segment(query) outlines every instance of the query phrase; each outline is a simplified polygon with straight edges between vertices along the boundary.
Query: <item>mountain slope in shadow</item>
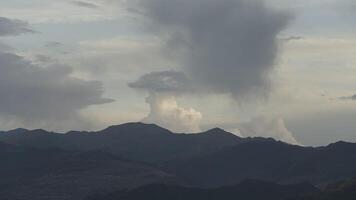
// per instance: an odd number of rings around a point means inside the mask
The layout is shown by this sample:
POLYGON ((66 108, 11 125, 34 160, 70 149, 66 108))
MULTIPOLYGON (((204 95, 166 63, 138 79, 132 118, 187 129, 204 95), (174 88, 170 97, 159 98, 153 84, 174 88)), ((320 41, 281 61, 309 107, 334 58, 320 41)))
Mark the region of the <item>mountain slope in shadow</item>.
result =
POLYGON ((150 200, 201 200, 234 200, 238 199, 249 200, 285 200, 292 197, 296 197, 304 195, 317 193, 319 190, 310 184, 305 183, 292 185, 281 185, 268 182, 253 180, 246 180, 234 186, 224 187, 213 189, 206 189, 182 187, 178 186, 155 185, 145 186, 137 189, 126 191, 122 191, 106 194, 98 194, 87 198, 87 200, 143 200, 141 199, 150 200))
POLYGON ((228 146, 236 145, 246 140, 219 129, 215 129, 210 131, 198 134, 174 134, 168 130, 152 124, 134 123, 122 124, 124 125, 113 126, 98 132, 80 132, 72 131, 66 134, 51 133, 43 130, 37 130, 13 133, 13 132, 4 133, 0 134, 0 141, 32 147, 41 148, 59 148, 67 150, 77 150, 82 151, 99 150, 103 151, 134 160, 156 163, 181 158, 185 158, 214 152, 228 146))
POLYGON ((352 178, 354 179, 343 181, 342 181, 328 185, 324 190, 315 194, 305 195, 297 197, 292 198, 289 200, 355 200, 356 198, 356 178, 352 178))
POLYGON ((130 161, 102 152, 97 151, 89 152, 79 152, 65 151, 57 149, 50 149, 42 150, 0 143, 0 156, 1 160, 0 171, 0 199, 5 200, 40 200, 44 199, 57 200, 74 200, 81 199, 90 194, 101 191, 109 191, 127 188, 133 188, 148 184, 157 183, 178 184, 179 182, 176 177, 146 164, 130 161))
POLYGON ((310 182, 317 185, 324 185, 328 183, 353 177, 356 173, 356 144, 343 142, 339 142, 325 147, 314 148, 308 147, 295 146, 271 140, 261 140, 257 141, 252 141, 224 149, 207 155, 186 159, 169 162, 165 164, 165 169, 185 179, 186 181, 198 186, 209 187, 216 187, 234 184, 245 179, 258 179, 281 183, 287 183, 310 182))
POLYGON ((5 133, 0 133, 0 140, 11 144, 40 149, 47 151, 53 149, 61 149, 66 151, 85 152, 90 151, 94 152, 98 151, 126 159, 149 163, 162 171, 173 174, 183 180, 186 185, 201 187, 218 187, 235 184, 246 179, 255 179, 287 184, 302 182, 310 182, 316 185, 325 185, 329 183, 350 178, 356 175, 356 144, 343 142, 339 142, 325 147, 312 148, 292 145, 265 138, 241 138, 220 129, 215 129, 199 134, 176 134, 156 125, 139 123, 130 123, 122 125, 113 126, 98 132, 80 132, 72 131, 66 134, 51 133, 43 130, 26 131, 22 129, 5 133))

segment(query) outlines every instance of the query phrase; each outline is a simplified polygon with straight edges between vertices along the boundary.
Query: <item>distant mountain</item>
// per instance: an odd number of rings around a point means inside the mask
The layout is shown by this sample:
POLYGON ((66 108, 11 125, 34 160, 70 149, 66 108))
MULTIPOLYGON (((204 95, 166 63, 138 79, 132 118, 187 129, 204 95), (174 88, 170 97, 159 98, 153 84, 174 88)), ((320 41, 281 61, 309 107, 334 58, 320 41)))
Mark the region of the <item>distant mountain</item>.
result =
POLYGON ((199 134, 175 134, 167 130, 152 124, 134 123, 122 124, 124 125, 113 126, 101 131, 95 132, 80 132, 72 131, 66 134, 51 133, 43 130, 24 131, 18 132, 10 132, 0 134, 0 141, 32 147, 41 148, 59 148, 67 150, 75 150, 82 151, 99 150, 114 154, 129 159, 154 163, 206 154, 220 150, 226 147, 239 144, 246 140, 219 129, 215 129, 199 134))
POLYGON ((210 154, 187 159, 173 161, 166 163, 165 168, 170 172, 197 186, 210 187, 216 187, 234 184, 245 179, 258 179, 281 183, 294 183, 307 181, 319 185, 324 185, 328 183, 349 178, 356 175, 356 144, 343 142, 339 142, 325 147, 314 148, 308 147, 295 146, 267 139, 252 141, 224 149, 210 154))
POLYGON ((125 160, 109 154, 97 151, 95 152, 76 152, 53 149, 42 150, 0 143, 0 157, 1 161, 0 170, 0 199, 3 200, 48 200, 75 200, 82 199, 86 196, 98 192, 118 190, 128 188, 133 188, 144 185, 156 183, 175 184, 179 183, 178 179, 174 176, 146 164, 125 160))
POLYGON ((132 190, 115 192, 107 194, 98 194, 87 198, 87 200, 169 200, 234 200, 238 199, 247 200, 286 200, 292 197, 297 197, 309 194, 313 194, 319 192, 319 190, 310 184, 305 183, 292 185, 281 185, 273 183, 254 180, 248 180, 234 186, 224 187, 213 189, 204 189, 175 186, 155 185, 144 186, 140 188, 132 190))

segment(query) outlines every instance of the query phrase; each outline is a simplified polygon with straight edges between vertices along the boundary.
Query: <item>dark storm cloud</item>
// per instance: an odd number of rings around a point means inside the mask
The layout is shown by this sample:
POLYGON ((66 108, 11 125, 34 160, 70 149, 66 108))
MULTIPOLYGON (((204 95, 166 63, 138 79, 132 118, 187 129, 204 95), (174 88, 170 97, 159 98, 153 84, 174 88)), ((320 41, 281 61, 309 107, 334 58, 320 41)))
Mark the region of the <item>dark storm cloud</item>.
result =
POLYGON ((153 72, 146 74, 141 77, 137 81, 128 84, 132 88, 148 91, 153 92, 172 92, 177 93, 186 92, 190 89, 191 85, 190 82, 184 73, 175 71, 164 71, 160 72, 153 72))
POLYGON ((229 93, 238 98, 248 95, 266 95, 269 91, 277 50, 277 36, 287 25, 291 18, 290 14, 268 8, 262 1, 254 0, 139 0, 136 5, 145 16, 151 20, 151 30, 155 30, 157 34, 168 37, 167 42, 167 51, 179 55, 181 64, 185 66, 184 72, 202 89, 217 93, 229 93))
POLYGON ((62 118, 73 117, 78 111, 91 105, 108 103, 113 100, 102 98, 103 90, 101 83, 96 81, 87 81, 71 77, 71 68, 57 64, 50 66, 38 66, 17 55, 8 53, 0 52, 0 116, 11 116, 23 120, 44 120, 56 118, 62 118))
POLYGON ((14 20, 2 17, 0 17, 0 36, 14 36, 26 33, 34 33, 34 32, 29 26, 27 22, 22 21, 18 20, 14 20))
POLYGON ((95 9, 99 7, 98 6, 92 3, 90 3, 82 1, 71 1, 72 4, 80 7, 95 9))

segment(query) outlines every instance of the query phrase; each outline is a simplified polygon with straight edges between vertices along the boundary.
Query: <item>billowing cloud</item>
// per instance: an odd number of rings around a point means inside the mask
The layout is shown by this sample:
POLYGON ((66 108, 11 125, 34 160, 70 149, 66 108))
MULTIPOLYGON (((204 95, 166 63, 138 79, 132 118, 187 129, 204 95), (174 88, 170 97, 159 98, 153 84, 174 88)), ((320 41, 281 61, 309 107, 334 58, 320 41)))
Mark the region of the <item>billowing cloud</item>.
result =
POLYGON ((186 109, 179 106, 176 100, 176 96, 183 93, 186 93, 190 86, 190 82, 183 73, 175 71, 165 71, 161 72, 154 72, 144 75, 138 80, 129 84, 130 87, 135 89, 147 91, 150 94, 146 101, 150 107, 150 112, 147 117, 142 120, 145 122, 150 123, 154 123, 167 128, 175 132, 195 133, 200 131, 200 122, 202 118, 202 114, 192 108, 186 109))
POLYGON ((277 36, 287 25, 290 19, 290 15, 284 12, 273 10, 265 5, 262 1, 256 0, 249 1, 243 0, 195 0, 142 0, 137 4, 141 10, 151 21, 151 28, 167 39, 166 51, 178 56, 180 64, 184 66, 184 72, 203 90, 218 93, 228 93, 236 97, 254 96, 261 95, 265 96, 269 92, 271 77, 277 52, 277 36))
POLYGON ((26 33, 33 33, 34 31, 30 28, 28 23, 20 20, 14 20, 2 17, 0 17, 0 36, 14 36, 26 33))
MULTIPOLYGON (((265 97, 269 94, 277 51, 278 35, 287 25, 291 17, 288 13, 274 10, 266 6, 263 1, 255 0, 251 1, 239 0, 140 0, 128 2, 129 7, 138 9, 140 14, 149 19, 149 29, 165 40, 166 53, 173 57, 174 61, 181 65, 181 72, 171 71, 166 71, 149 73, 143 76, 136 82, 129 84, 130 87, 148 91, 152 100, 148 101, 151 107, 152 122, 158 122, 167 118, 161 115, 162 111, 155 110, 152 102, 163 107, 164 101, 157 100, 156 96, 169 93, 172 97, 164 99, 175 98, 177 94, 194 92, 201 93, 229 94, 239 100, 244 100, 250 97, 265 97)), ((175 116, 175 109, 167 109, 164 113, 172 112, 171 115, 175 116)))
POLYGON ((175 97, 171 95, 161 94, 155 93, 151 93, 151 95, 145 100, 150 106, 150 112, 147 117, 146 117, 141 121, 149 123, 155 123, 163 127, 165 127, 175 132, 180 133, 195 133, 200 131, 200 122, 202 118, 202 114, 199 112, 191 108, 188 109, 180 107, 177 102, 175 97))
POLYGON ((242 136, 249 137, 270 137, 280 141, 296 145, 299 145, 299 143, 294 137, 292 133, 286 128, 284 120, 281 118, 277 117, 268 118, 270 117, 257 117, 248 122, 240 124, 239 126, 239 130, 242 136))
POLYGON ((63 120, 72 119, 78 116, 78 111, 92 105, 108 103, 113 100, 102 98, 103 90, 101 83, 97 81, 90 81, 78 79, 71 76, 72 68, 58 64, 52 64, 48 66, 39 66, 15 54, 0 52, 0 94, 1 98, 0 103, 0 116, 3 117, 13 118, 30 127, 34 124, 44 124, 47 122, 55 122, 59 125, 63 120))
POLYGON ((129 83, 129 87, 140 90, 146 91, 149 93, 149 97, 147 97, 146 102, 150 107, 150 113, 143 120, 143 122, 154 123, 178 133, 195 133, 200 131, 200 122, 202 118, 202 114, 192 108, 187 109, 179 106, 176 100, 176 96, 182 93, 186 93, 190 89, 191 85, 185 74, 175 71, 163 71, 161 72, 154 72, 144 75, 138 80, 132 83, 129 83))

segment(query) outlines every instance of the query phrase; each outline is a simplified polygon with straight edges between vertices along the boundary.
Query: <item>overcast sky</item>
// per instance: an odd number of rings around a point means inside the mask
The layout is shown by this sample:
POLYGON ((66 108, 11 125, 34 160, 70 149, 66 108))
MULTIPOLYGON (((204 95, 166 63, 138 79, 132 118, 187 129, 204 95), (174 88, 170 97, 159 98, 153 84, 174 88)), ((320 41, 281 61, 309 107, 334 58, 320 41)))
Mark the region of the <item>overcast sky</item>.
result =
POLYGON ((88 130, 97 130, 110 125, 134 121, 156 123, 177 132, 199 132, 218 126, 239 135, 271 137, 294 144, 313 145, 323 145, 340 140, 356 141, 356 3, 352 0, 157 0, 13 0, 0 2, 0 129, 5 130, 21 127, 32 129, 40 128, 63 132, 73 129, 88 130))

